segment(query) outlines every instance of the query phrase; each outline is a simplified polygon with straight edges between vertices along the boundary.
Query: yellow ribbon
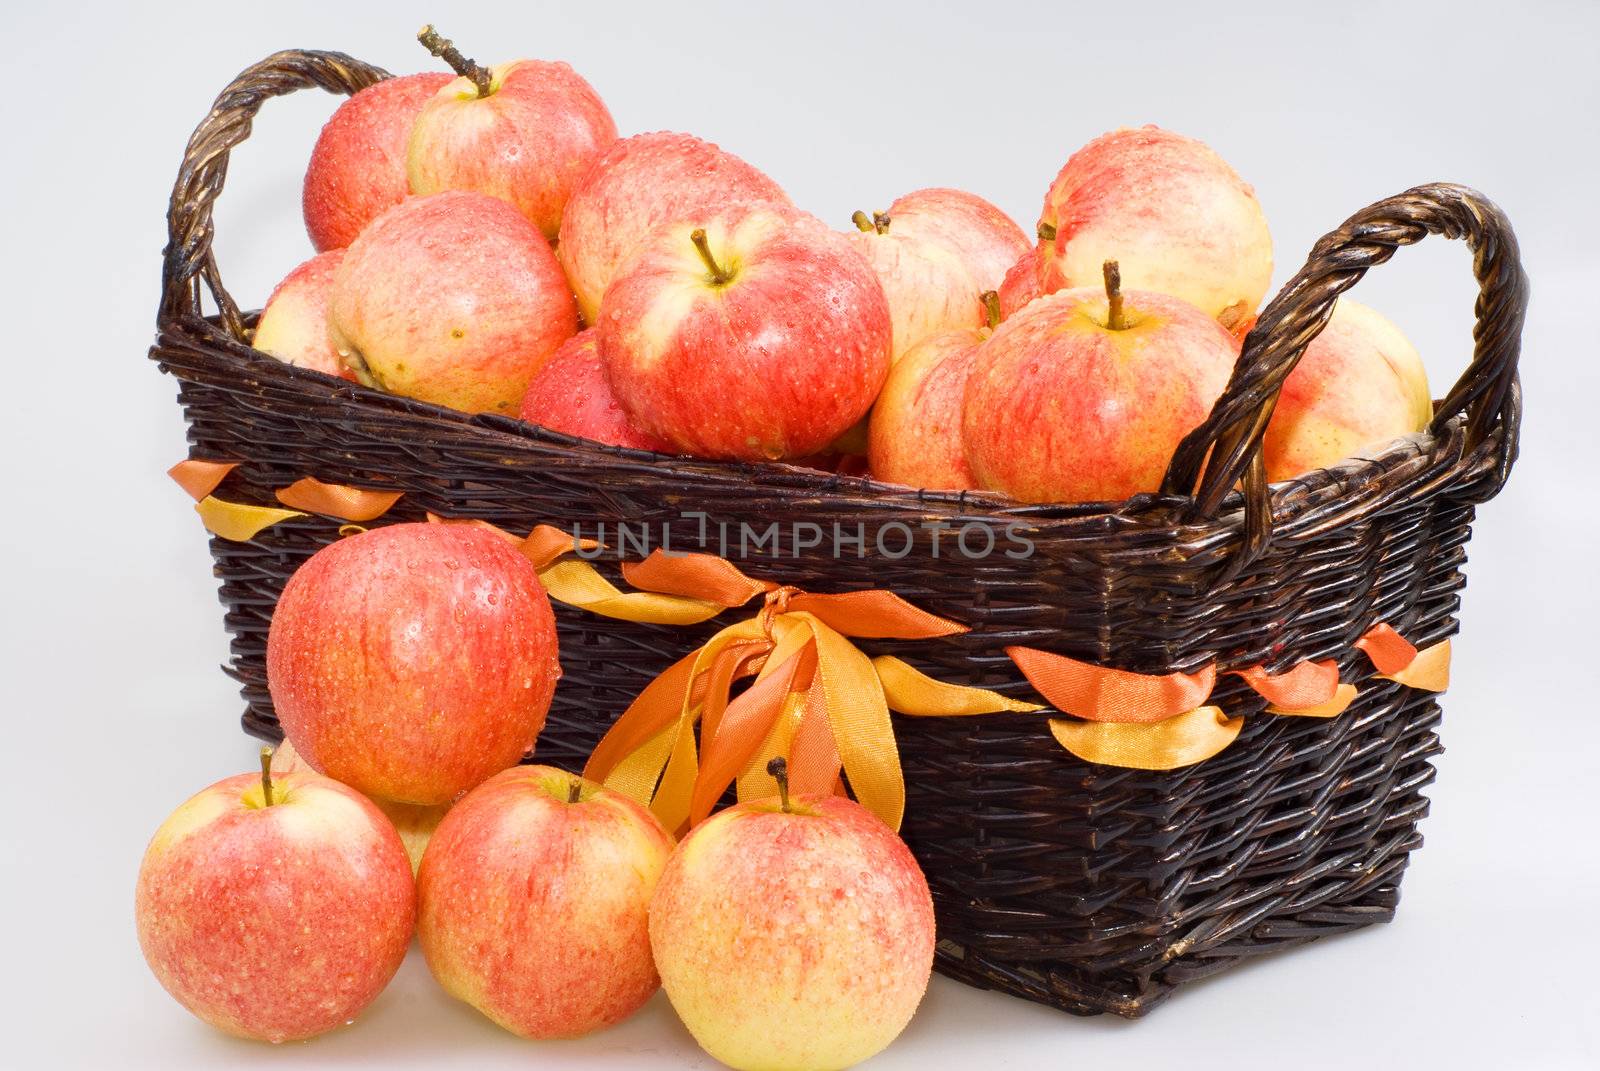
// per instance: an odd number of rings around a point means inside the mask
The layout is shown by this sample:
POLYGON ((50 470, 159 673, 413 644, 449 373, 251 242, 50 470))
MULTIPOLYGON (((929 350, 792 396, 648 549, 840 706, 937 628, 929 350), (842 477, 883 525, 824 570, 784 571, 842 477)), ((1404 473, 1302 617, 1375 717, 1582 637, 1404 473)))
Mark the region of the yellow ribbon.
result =
POLYGON ((1158 722, 1135 723, 1056 719, 1050 721, 1050 732, 1064 748, 1085 761, 1118 767, 1159 771, 1189 766, 1218 754, 1236 738, 1243 724, 1243 717, 1228 717, 1219 707, 1206 705, 1158 722))

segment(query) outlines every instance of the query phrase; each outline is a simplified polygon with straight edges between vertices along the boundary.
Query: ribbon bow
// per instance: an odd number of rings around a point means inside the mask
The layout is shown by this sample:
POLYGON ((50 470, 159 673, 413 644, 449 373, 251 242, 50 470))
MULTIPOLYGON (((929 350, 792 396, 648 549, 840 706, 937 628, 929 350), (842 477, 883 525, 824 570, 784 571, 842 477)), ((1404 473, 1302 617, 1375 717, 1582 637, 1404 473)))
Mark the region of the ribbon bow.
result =
POLYGON ((661 595, 703 598, 729 608, 760 594, 763 602, 755 616, 726 627, 652 681, 611 728, 590 757, 583 775, 649 804, 668 829, 680 830, 705 818, 731 783, 743 800, 777 792, 765 766, 772 757, 786 756, 792 789, 802 793, 842 792, 842 772, 857 800, 897 830, 904 812, 905 792, 889 711, 932 716, 1041 709, 986 690, 941 683, 890 656, 870 659, 850 641, 859 638, 928 639, 964 633, 966 627, 920 609, 883 589, 823 595, 747 577, 725 559, 699 554, 668 556, 658 550, 639 563, 622 567, 629 583, 661 595), (733 697, 733 684, 752 678, 749 688, 733 697))

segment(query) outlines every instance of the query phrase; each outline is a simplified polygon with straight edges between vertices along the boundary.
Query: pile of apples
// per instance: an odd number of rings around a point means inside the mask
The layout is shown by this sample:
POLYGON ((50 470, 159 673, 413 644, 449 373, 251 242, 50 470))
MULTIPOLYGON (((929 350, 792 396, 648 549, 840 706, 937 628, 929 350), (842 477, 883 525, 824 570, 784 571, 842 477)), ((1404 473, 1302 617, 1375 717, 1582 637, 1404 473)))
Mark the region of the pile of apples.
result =
MULTIPOLYGON (((340 106, 319 136, 304 181, 303 215, 318 255, 292 271, 268 300, 254 337, 255 347, 291 363, 462 411, 505 414, 601 443, 714 459, 796 462, 926 489, 987 489, 1029 502, 1116 500, 1157 487, 1177 442, 1204 418, 1225 385, 1272 276, 1272 240, 1254 191, 1204 143, 1150 126, 1106 133, 1072 155, 1047 190, 1034 241, 995 205, 959 189, 918 189, 839 233, 795 206, 776 182, 735 155, 685 133, 650 133, 621 138, 599 94, 566 64, 527 60, 483 69, 427 28, 418 37, 459 73, 404 75, 362 90, 340 106)), ((1374 311, 1344 299, 1285 385, 1264 440, 1269 478, 1283 480, 1423 428, 1432 410, 1422 359, 1397 328, 1374 311)))
POLYGON ((138 876, 136 918, 141 948, 160 983, 197 1017, 231 1034, 274 1042, 311 1038, 352 1021, 389 984, 414 934, 440 986, 516 1035, 538 1039, 575 1037, 613 1025, 634 1013, 659 987, 705 1051, 737 1069, 844 1068, 884 1049, 911 1020, 930 979, 935 939, 930 887, 903 841, 871 812, 843 796, 789 795, 781 757, 765 766, 777 793, 714 813, 677 843, 650 811, 626 795, 549 766, 516 765, 532 752, 560 677, 555 619, 535 568, 503 534, 467 524, 406 523, 351 535, 317 552, 288 580, 267 639, 269 687, 287 739, 276 752, 263 748, 262 771, 225 778, 183 803, 153 835, 138 876))

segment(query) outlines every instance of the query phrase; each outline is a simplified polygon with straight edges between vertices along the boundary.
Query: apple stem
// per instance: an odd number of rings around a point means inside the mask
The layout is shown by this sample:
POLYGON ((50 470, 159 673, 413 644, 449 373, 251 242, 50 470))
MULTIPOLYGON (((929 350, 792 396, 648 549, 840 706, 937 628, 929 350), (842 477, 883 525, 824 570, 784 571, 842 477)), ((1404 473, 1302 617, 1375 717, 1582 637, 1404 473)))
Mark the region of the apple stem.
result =
POLYGON ((459 75, 470 79, 474 84, 479 98, 488 97, 491 91, 491 72, 463 55, 450 40, 439 35, 432 24, 427 24, 418 32, 417 39, 434 56, 442 59, 459 75))
POLYGON ((274 751, 270 746, 261 746, 260 753, 261 780, 263 792, 264 806, 269 807, 274 805, 271 774, 271 763, 274 751))
POLYGON ((583 784, 581 778, 573 777, 570 783, 568 793, 568 804, 577 804, 580 800, 583 784))
POLYGON ((1053 242, 1057 236, 1057 228, 1048 222, 1040 221, 1037 225, 1036 234, 1039 239, 1046 242, 1053 242))
POLYGON ((712 282, 719 285, 727 283, 733 276, 719 265, 713 256, 709 246, 705 230, 701 228, 696 228, 690 233, 691 240, 710 274, 712 282))
POLYGON ((1106 260, 1103 264, 1103 274, 1108 303, 1107 327, 1114 331, 1124 330, 1127 326, 1124 317, 1119 264, 1114 260, 1106 260))
POLYGON ((789 794, 789 787, 786 761, 781 755, 769 761, 766 768, 769 775, 775 779, 778 786, 782 811, 790 814, 791 808, 789 794))
POLYGON ((872 218, 867 215, 864 211, 858 210, 852 214, 851 219, 852 223, 857 226, 858 230, 869 233, 875 231, 872 218))
POLYGON ((986 290, 980 296, 985 313, 987 327, 991 329, 997 327, 1001 319, 1001 308, 997 291, 993 290, 986 290))

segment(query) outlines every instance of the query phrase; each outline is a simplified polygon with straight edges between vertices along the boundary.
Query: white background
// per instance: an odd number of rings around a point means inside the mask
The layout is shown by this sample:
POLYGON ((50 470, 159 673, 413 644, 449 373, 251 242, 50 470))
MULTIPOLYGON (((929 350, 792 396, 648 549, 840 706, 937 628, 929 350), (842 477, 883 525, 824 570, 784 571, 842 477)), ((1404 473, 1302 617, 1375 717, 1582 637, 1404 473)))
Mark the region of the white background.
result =
MULTIPOLYGON (((1466 181, 1500 201, 1517 225, 1535 293, 1526 336, 1524 456, 1505 494, 1480 513, 1432 813, 1395 923, 1288 953, 1190 988, 1142 1023, 1080 1019, 937 979, 908 1033, 872 1067, 1589 1068, 1600 1066, 1600 873, 1595 834, 1600 710, 1579 677, 1595 665, 1597 262, 1600 6, 1590 3, 1240 5, 1008 3, 800 4, 411 4, 165 3, 144 11, 32 3, 7 15, 0 222, 4 355, 3 775, 0 779, 0 1067, 418 1067, 708 1066, 660 996, 629 1024, 577 1043, 520 1043, 435 989, 417 955, 353 1029, 285 1050, 229 1040, 194 1021, 161 991, 140 960, 131 913, 135 872, 148 834, 189 793, 252 764, 255 746, 241 734, 205 537, 184 496, 162 474, 186 449, 174 384, 144 358, 152 335, 167 194, 188 132, 235 71, 283 46, 338 48, 402 72, 430 63, 411 36, 429 18, 479 59, 566 58, 602 92, 624 133, 681 128, 719 142, 774 175, 799 203, 838 226, 918 185, 957 185, 990 197, 1031 228, 1045 187, 1070 151, 1104 129, 1151 120, 1210 141, 1257 189, 1274 227, 1281 283, 1320 234, 1369 201, 1430 179, 1466 181)), ((235 156, 217 225, 223 275, 246 307, 309 252, 298 212, 300 170, 332 97, 306 93, 268 105, 253 139, 235 156)), ((1403 253, 1357 292, 1401 323, 1425 355, 1439 395, 1467 361, 1473 286, 1464 249, 1439 239, 1403 253)))

